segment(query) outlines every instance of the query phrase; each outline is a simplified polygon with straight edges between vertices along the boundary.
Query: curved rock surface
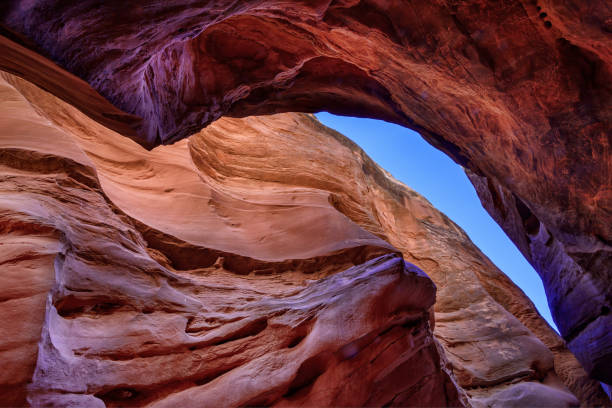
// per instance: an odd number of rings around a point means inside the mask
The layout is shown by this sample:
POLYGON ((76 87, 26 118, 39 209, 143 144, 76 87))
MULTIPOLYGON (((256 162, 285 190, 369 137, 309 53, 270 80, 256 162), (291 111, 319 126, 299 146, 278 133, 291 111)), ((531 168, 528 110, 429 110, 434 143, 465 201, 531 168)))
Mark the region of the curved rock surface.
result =
MULTIPOLYGON (((416 193, 393 179, 347 139, 304 114, 287 114, 241 119, 221 119, 188 140, 148 151, 33 84, 9 74, 2 74, 0 93, 1 152, 2 288, 9 288, 0 306, 6 340, 1 351, 12 375, 0 378, 1 399, 6 405, 107 406, 383 405, 404 406, 501 406, 540 403, 557 406, 606 405, 606 397, 524 295, 470 241, 463 231, 416 193), (403 261, 400 255, 429 274, 403 261)), ((79 81, 63 71, 61 83, 68 89, 79 81)))
MULTIPOLYGON (((528 257, 545 279, 554 317, 571 348, 594 377, 612 384, 612 339, 610 335, 612 211, 610 136, 612 132, 612 8, 608 0, 566 0, 442 1, 306 0, 291 2, 273 0, 225 1, 174 0, 165 2, 138 0, 127 9, 122 1, 5 1, 0 7, 0 18, 9 34, 40 50, 86 81, 127 114, 110 114, 124 134, 150 147, 183 139, 223 115, 237 117, 274 112, 327 110, 331 112, 374 117, 409 126, 487 183, 488 191, 505 190, 513 195, 508 212, 519 211, 521 218, 502 221, 519 247, 526 235, 512 233, 526 224, 531 236, 538 227, 555 243, 553 250, 534 244, 528 257), (549 258, 563 261, 559 263, 540 262, 549 258)), ((489 194, 479 187, 484 201, 489 194)))
MULTIPOLYGON (((2 169, 2 226, 3 286, 7 292, 0 307, 4 335, 3 362, 7 375, 2 378, 2 405, 21 406, 27 401, 34 406, 172 406, 194 404, 199 406, 290 405, 462 405, 458 388, 431 332, 429 310, 435 300, 435 285, 418 268, 406 264, 390 245, 356 226, 334 247, 310 245, 317 256, 298 254, 288 244, 286 252, 296 257, 273 260, 251 258, 230 225, 214 226, 237 238, 232 253, 186 241, 146 225, 124 214, 104 193, 104 188, 119 198, 121 184, 141 188, 143 201, 169 194, 168 200, 181 195, 200 196, 213 195, 213 188, 178 176, 198 175, 186 145, 168 148, 159 164, 151 153, 132 143, 125 146, 123 159, 141 159, 110 162, 103 155, 115 153, 126 140, 85 117, 72 107, 16 78, 4 75, 2 85, 2 169), (155 175, 169 167, 176 169, 174 184, 155 175), (90 136, 97 131, 106 135, 105 141, 90 136), (157 189, 139 182, 161 182, 157 189), (348 388, 341 379, 353 378, 348 388), (123 179, 112 178, 123 171, 123 179), (86 149, 95 146, 97 154, 86 149)), ((194 201, 199 209, 212 212, 192 221, 181 201, 173 204, 184 209, 182 223, 198 225, 202 237, 213 231, 209 222, 215 216, 223 222, 227 216, 215 215, 216 204, 194 201)), ((270 226, 265 233, 282 235, 284 227, 273 214, 252 215, 270 226)), ((297 213, 284 204, 262 206, 284 210, 286 225, 297 213)), ((303 236, 285 236, 302 240, 303 246, 318 238, 305 231, 303 236)), ((169 201, 157 200, 158 217, 169 201)), ((327 205, 347 226, 353 223, 327 205)), ((293 207, 313 207, 307 203, 293 207)))

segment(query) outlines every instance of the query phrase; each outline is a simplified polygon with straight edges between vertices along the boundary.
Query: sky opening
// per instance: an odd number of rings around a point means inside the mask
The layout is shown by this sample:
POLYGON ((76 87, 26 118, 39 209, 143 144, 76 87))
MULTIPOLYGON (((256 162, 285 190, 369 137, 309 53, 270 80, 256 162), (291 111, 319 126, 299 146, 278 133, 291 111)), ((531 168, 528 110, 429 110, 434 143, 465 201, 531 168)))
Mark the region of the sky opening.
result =
POLYGON ((473 186, 469 181, 462 168, 443 153, 430 145, 416 132, 406 128, 379 120, 339 116, 323 112, 315 114, 323 124, 340 132, 355 142, 375 161, 397 179, 427 198, 436 208, 444 213, 462 228, 485 255, 515 283, 520 287, 536 306, 539 312, 554 329, 558 331, 550 313, 542 282, 537 273, 499 226, 489 215, 482 206, 473 186))

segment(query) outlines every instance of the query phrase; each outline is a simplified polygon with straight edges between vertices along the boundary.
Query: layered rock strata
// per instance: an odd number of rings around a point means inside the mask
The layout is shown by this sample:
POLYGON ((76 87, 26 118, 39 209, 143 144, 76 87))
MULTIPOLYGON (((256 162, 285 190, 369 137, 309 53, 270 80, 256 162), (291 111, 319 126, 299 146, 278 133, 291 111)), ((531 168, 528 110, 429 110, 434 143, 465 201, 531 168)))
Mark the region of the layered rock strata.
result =
MULTIPOLYGON (((578 403, 605 404, 605 397, 526 298, 471 242, 464 232, 413 191, 394 180, 349 141, 306 115, 292 114, 221 120, 186 141, 148 151, 21 78, 2 74, 2 249, 5 287, 16 287, 0 305, 2 325, 11 341, 3 346, 3 358, 18 375, 4 377, 0 390, 5 405, 46 404, 58 406, 301 405, 489 406, 499 404, 572 406, 578 403), (427 271, 430 278, 401 259, 400 251, 405 259, 427 271)), ((65 72, 64 84, 79 83, 65 72)))
MULTIPOLYGON (((164 2, 140 0, 126 8, 124 2, 67 2, 58 0, 14 1, 0 4, 0 17, 6 33, 36 48, 88 82, 125 113, 116 117, 126 135, 149 147, 185 138, 223 115, 238 117, 275 112, 328 110, 335 113, 368 116, 395 122, 419 131, 425 138, 490 185, 489 191, 508 190, 521 204, 516 208, 556 242, 553 258, 565 260, 553 266, 541 262, 551 250, 544 248, 529 258, 546 280, 554 317, 565 339, 592 375, 611 384, 611 333, 609 329, 612 202, 610 144, 612 129, 612 8, 607 0, 580 1, 576 0, 434 1, 430 2, 354 0, 289 2, 272 0, 226 1, 175 0, 164 2)), ((516 220, 509 230, 520 229, 523 221, 516 220)), ((510 234, 520 246, 523 237, 510 234)))
MULTIPOLYGON (((612 368, 608 357, 612 351, 612 317, 608 306, 609 298, 599 285, 601 281, 588 274, 583 274, 583 270, 573 257, 568 256, 561 244, 518 197, 508 190, 491 182, 488 178, 479 176, 468 171, 468 176, 478 192, 484 207, 514 241, 522 253, 538 271, 545 287, 553 315, 570 348, 594 378, 611 378, 612 368), (592 321, 589 316, 596 316, 592 321)), ((603 279, 607 280, 611 278, 612 269, 605 259, 585 254, 594 264, 595 268, 604 272, 603 279)))
MULTIPOLYGON (((276 246, 279 260, 250 258, 223 216, 215 214, 216 206, 186 200, 202 210, 210 208, 226 235, 236 237, 234 253, 187 242, 146 225, 124 214, 103 192, 105 183, 117 198, 121 182, 144 191, 141 201, 156 198, 156 189, 147 189, 141 181, 162 182, 157 189, 181 189, 168 197, 190 194, 213 201, 214 190, 197 178, 185 144, 164 152, 162 165, 176 169, 177 176, 193 174, 199 186, 180 177, 178 186, 156 177, 154 157, 136 145, 130 146, 142 155, 140 161, 105 161, 104 153, 113 152, 112 135, 103 143, 96 143, 97 154, 83 150, 91 131, 107 131, 75 110, 25 83, 20 83, 25 95, 39 101, 33 106, 52 116, 42 117, 9 83, 15 78, 5 77, 2 83, 3 125, 2 154, 2 241, 4 298, 0 308, 5 339, 2 362, 7 374, 1 388, 3 406, 21 406, 27 401, 34 406, 188 406, 296 405, 462 405, 457 388, 432 335, 428 310, 435 301, 435 285, 418 268, 406 264, 391 246, 358 227, 341 228, 347 239, 329 234, 336 247, 306 245, 314 236, 304 235, 303 246, 311 255, 286 250, 295 257, 280 260, 282 249, 276 246), (340 380, 351 378, 352 388, 340 380)), ((279 224, 260 233, 281 235, 284 227, 299 231, 289 218, 306 215, 296 207, 283 212, 286 220, 261 212, 259 222, 279 224)), ((319 218, 352 224, 330 206, 329 217, 322 210, 319 218)), ((194 221, 203 237, 212 234, 205 215, 194 221)), ((183 207, 183 224, 189 223, 187 208, 183 207)), ((156 209, 165 207, 162 194, 156 209)), ((262 204, 273 212, 275 206, 262 204)), ((315 223, 314 215, 305 219, 315 223)))

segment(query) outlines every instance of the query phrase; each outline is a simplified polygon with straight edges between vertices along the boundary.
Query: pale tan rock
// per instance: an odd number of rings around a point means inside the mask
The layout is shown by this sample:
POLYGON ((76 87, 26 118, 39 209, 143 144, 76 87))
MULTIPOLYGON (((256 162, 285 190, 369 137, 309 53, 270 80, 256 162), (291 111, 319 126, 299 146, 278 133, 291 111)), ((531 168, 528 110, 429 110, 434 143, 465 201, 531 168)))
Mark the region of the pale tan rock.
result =
MULTIPOLYGON (((9 104, 21 103, 19 112, 4 110, 7 129, 20 128, 21 134, 6 133, 2 177, 2 205, 7 213, 6 242, 14 229, 35 243, 38 229, 58 235, 46 248, 53 272, 36 305, 25 304, 20 311, 38 318, 31 326, 36 338, 28 358, 37 365, 33 378, 31 363, 19 362, 22 351, 10 349, 4 359, 24 375, 2 378, 8 405, 22 405, 27 391, 29 404, 61 406, 103 406, 157 404, 184 405, 190 401, 213 406, 274 403, 291 405, 293 400, 326 405, 460 405, 460 394, 432 336, 428 311, 435 300, 435 287, 429 278, 417 269, 407 265, 389 244, 360 228, 319 197, 325 194, 312 190, 315 201, 295 205, 295 211, 273 211, 284 206, 276 200, 259 206, 270 210, 257 212, 251 233, 282 232, 296 213, 306 218, 290 228, 285 236, 299 241, 303 245, 271 246, 275 257, 250 258, 246 255, 258 247, 227 238, 221 249, 205 247, 208 222, 217 220, 217 237, 239 235, 224 223, 234 214, 218 215, 225 207, 209 203, 216 191, 199 179, 186 145, 171 148, 159 158, 163 170, 175 168, 174 178, 158 179, 166 185, 155 185, 155 155, 132 143, 125 148, 126 163, 105 160, 104 154, 115 153, 125 139, 92 121, 75 109, 19 79, 4 74, 3 84, 9 104), (137 199, 150 201, 149 213, 140 210, 145 221, 163 220, 165 208, 175 203, 189 222, 185 238, 202 236, 193 244, 129 218, 106 197, 98 180, 116 196, 133 194, 148 174, 152 188, 141 188, 137 199), (338 233, 319 237, 322 244, 307 246, 316 236, 304 234, 306 222, 320 216, 319 232, 336 221, 338 233), (185 195, 196 197, 205 196, 201 214, 173 199, 185 195), (88 136, 96 130, 108 137, 108 144, 89 144, 88 136), (179 193, 155 202, 174 181, 178 181, 179 193), (13 83, 36 106, 36 110, 8 83, 13 83), (353 388, 346 388, 343 379, 352 377, 353 388), (64 153, 73 154, 78 162, 64 157, 64 153), (17 126, 25 120, 32 122, 31 126, 17 126)), ((27 256, 30 247, 3 248, 8 259, 27 256)), ((0 312, 11 319, 12 304, 3 302, 0 312)), ((4 327, 18 331, 25 327, 3 322, 4 327)), ((245 210, 258 206, 241 200, 245 210)), ((171 232, 181 235, 178 221, 171 232)), ((9 286, 18 295, 19 283, 9 286)), ((37 266, 33 272, 42 273, 45 269, 37 266)), ((12 340, 23 340, 17 333, 12 340)))

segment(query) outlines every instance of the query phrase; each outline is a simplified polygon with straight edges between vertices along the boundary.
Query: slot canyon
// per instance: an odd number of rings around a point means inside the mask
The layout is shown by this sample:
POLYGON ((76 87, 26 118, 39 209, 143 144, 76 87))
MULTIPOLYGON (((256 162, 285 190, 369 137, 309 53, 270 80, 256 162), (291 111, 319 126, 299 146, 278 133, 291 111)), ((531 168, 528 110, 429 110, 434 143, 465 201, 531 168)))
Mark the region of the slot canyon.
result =
POLYGON ((607 0, 242 0, 105 0, 4 0, 0 4, 0 404, 5 407, 611 407, 612 380, 612 4, 607 0), (312 114, 322 112, 384 120, 415 130, 464 169, 482 204, 533 267, 543 284, 558 334, 519 287, 490 261, 461 228, 418 193, 394 178, 347 137, 324 125, 312 114))

